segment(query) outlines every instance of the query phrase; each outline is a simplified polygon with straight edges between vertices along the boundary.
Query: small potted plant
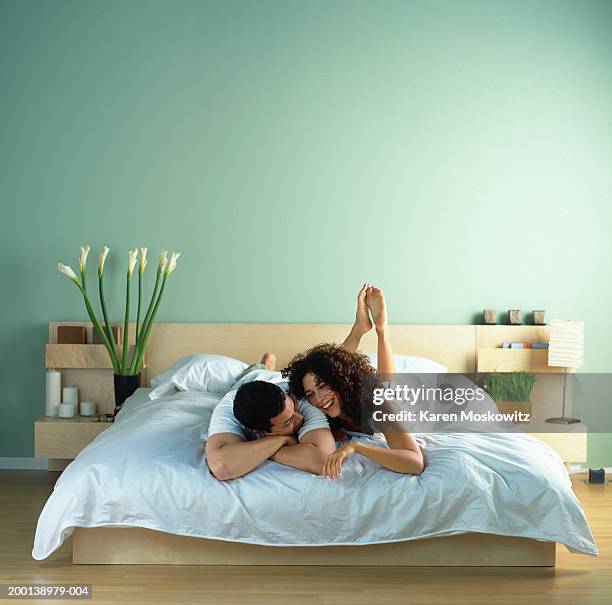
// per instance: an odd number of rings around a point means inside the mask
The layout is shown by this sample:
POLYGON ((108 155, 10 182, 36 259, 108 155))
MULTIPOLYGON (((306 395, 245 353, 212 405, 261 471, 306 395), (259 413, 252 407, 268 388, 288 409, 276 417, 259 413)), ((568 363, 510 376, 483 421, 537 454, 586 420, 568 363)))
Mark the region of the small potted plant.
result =
POLYGON ((130 312, 130 285, 134 269, 138 261, 139 250, 135 248, 129 251, 126 279, 126 293, 123 346, 119 347, 115 340, 104 296, 103 280, 105 263, 110 249, 105 246, 100 253, 98 267, 98 287, 100 303, 104 323, 102 327, 94 310, 88 293, 86 277, 87 257, 91 247, 82 245, 79 261, 81 278, 68 266, 58 262, 58 270, 72 280, 79 289, 83 297, 86 309, 94 328, 108 351, 114 372, 115 406, 115 416, 123 403, 140 385, 143 358, 152 325, 159 308, 168 278, 176 267, 180 253, 173 252, 169 262, 167 258, 167 250, 161 250, 154 289, 146 312, 141 322, 142 280, 147 263, 147 247, 140 247, 140 257, 135 345, 130 358, 128 344, 128 331, 130 312))
POLYGON ((518 372, 500 373, 497 372, 489 373, 486 380, 485 388, 489 394, 496 403, 500 413, 507 413, 522 412, 531 414, 531 404, 530 399, 536 378, 534 374, 522 371, 518 372))

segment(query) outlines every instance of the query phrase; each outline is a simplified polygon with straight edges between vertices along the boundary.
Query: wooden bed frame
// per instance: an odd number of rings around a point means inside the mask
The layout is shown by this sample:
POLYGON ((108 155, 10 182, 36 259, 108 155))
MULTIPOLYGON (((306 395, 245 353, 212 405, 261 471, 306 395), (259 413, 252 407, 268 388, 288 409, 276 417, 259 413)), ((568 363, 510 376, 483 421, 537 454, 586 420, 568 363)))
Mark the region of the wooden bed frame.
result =
POLYGON ((555 543, 516 537, 507 537, 488 534, 468 533, 444 537, 362 546, 288 547, 263 546, 182 536, 145 529, 101 527, 97 528, 77 528, 73 536, 73 564, 149 564, 182 565, 274 565, 403 566, 555 566, 555 543))
MULTIPOLYGON (((443 537, 365 546, 279 547, 253 545, 182 536, 140 528, 101 527, 97 528, 76 528, 73 537, 73 563, 78 564, 280 565, 455 566, 555 566, 555 543, 522 538, 473 533, 443 537)), ((147 377, 154 376, 166 369, 181 356, 203 352, 227 355, 251 362, 257 361, 265 350, 275 352, 280 369, 297 353, 320 342, 342 342, 351 326, 342 324, 194 324, 161 323, 154 326, 147 349, 147 377)), ((433 359, 447 366, 450 372, 475 373, 479 346, 495 347, 508 338, 507 326, 491 326, 395 325, 391 328, 394 351, 433 359)), ((516 340, 549 340, 547 327, 523 326, 513 330, 512 337, 516 340)), ((362 341, 361 351, 376 351, 375 333, 369 333, 362 341)))

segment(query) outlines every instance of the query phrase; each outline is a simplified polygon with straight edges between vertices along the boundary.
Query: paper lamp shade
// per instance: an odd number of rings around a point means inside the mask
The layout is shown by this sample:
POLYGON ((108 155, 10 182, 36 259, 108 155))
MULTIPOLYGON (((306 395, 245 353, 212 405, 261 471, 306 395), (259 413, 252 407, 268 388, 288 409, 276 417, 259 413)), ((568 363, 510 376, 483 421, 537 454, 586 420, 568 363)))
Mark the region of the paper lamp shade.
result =
POLYGON ((548 365, 552 366, 570 368, 576 368, 581 367, 583 363, 584 343, 584 321, 558 320, 555 319, 550 321, 550 331, 548 355, 548 365))

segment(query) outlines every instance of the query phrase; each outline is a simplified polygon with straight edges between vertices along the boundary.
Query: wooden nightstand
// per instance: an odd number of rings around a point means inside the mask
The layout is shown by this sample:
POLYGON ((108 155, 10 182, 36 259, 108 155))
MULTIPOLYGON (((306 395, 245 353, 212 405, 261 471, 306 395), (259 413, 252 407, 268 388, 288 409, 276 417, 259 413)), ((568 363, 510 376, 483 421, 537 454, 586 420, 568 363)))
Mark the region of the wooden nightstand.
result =
POLYGON ((49 471, 61 471, 76 457, 79 452, 102 432, 110 427, 113 423, 99 422, 96 417, 88 418, 84 417, 64 418, 42 417, 35 420, 35 458, 49 458, 49 471))
MULTIPOLYGON (((78 389, 79 401, 93 401, 96 405, 97 414, 108 414, 114 412, 115 402, 113 379, 113 367, 105 347, 99 344, 59 344, 57 340, 58 326, 81 326, 85 328, 88 343, 93 343, 93 326, 90 322, 52 321, 49 325, 49 338, 45 350, 45 368, 61 371, 61 386, 75 385, 78 389)), ((72 418, 42 417, 35 421, 35 457, 49 459, 49 471, 61 471, 76 457, 81 450, 103 431, 110 427, 112 423, 99 422, 97 417, 76 417, 72 418)), ((131 322, 124 337, 128 339, 130 355, 134 349, 136 324, 131 322)), ((143 367, 141 375, 142 385, 146 385, 146 365, 143 358, 143 367)))
POLYGON ((546 418, 560 416, 563 392, 559 379, 565 369, 548 365, 548 349, 501 349, 503 342, 550 342, 550 326, 527 326, 491 325, 476 327, 476 368, 478 373, 527 371, 533 373, 537 376, 536 386, 533 393, 532 418, 531 422, 522 428, 534 437, 546 443, 556 451, 568 467, 573 463, 585 463, 587 459, 587 427, 583 424, 562 425, 546 423, 546 418))
POLYGON ((526 430, 535 437, 546 443, 555 450, 567 465, 569 467, 571 463, 587 463, 587 426, 582 423, 567 425, 561 425, 546 423, 544 419, 559 415, 560 403, 549 403, 537 401, 532 404, 532 421, 526 430))
POLYGON ((562 459, 568 467, 573 463, 587 463, 587 435, 586 426, 582 424, 577 424, 573 426, 578 428, 562 433, 532 433, 532 436, 548 444, 562 459))

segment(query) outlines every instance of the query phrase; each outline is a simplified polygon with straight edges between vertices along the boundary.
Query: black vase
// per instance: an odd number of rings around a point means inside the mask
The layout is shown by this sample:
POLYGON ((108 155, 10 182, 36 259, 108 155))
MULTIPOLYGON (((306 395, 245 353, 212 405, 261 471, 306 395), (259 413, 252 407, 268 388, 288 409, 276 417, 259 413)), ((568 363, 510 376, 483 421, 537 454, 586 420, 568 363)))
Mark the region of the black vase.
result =
POLYGON ((141 386, 141 375, 120 375, 114 374, 114 382, 115 404, 114 417, 119 412, 125 400, 135 392, 141 386))

